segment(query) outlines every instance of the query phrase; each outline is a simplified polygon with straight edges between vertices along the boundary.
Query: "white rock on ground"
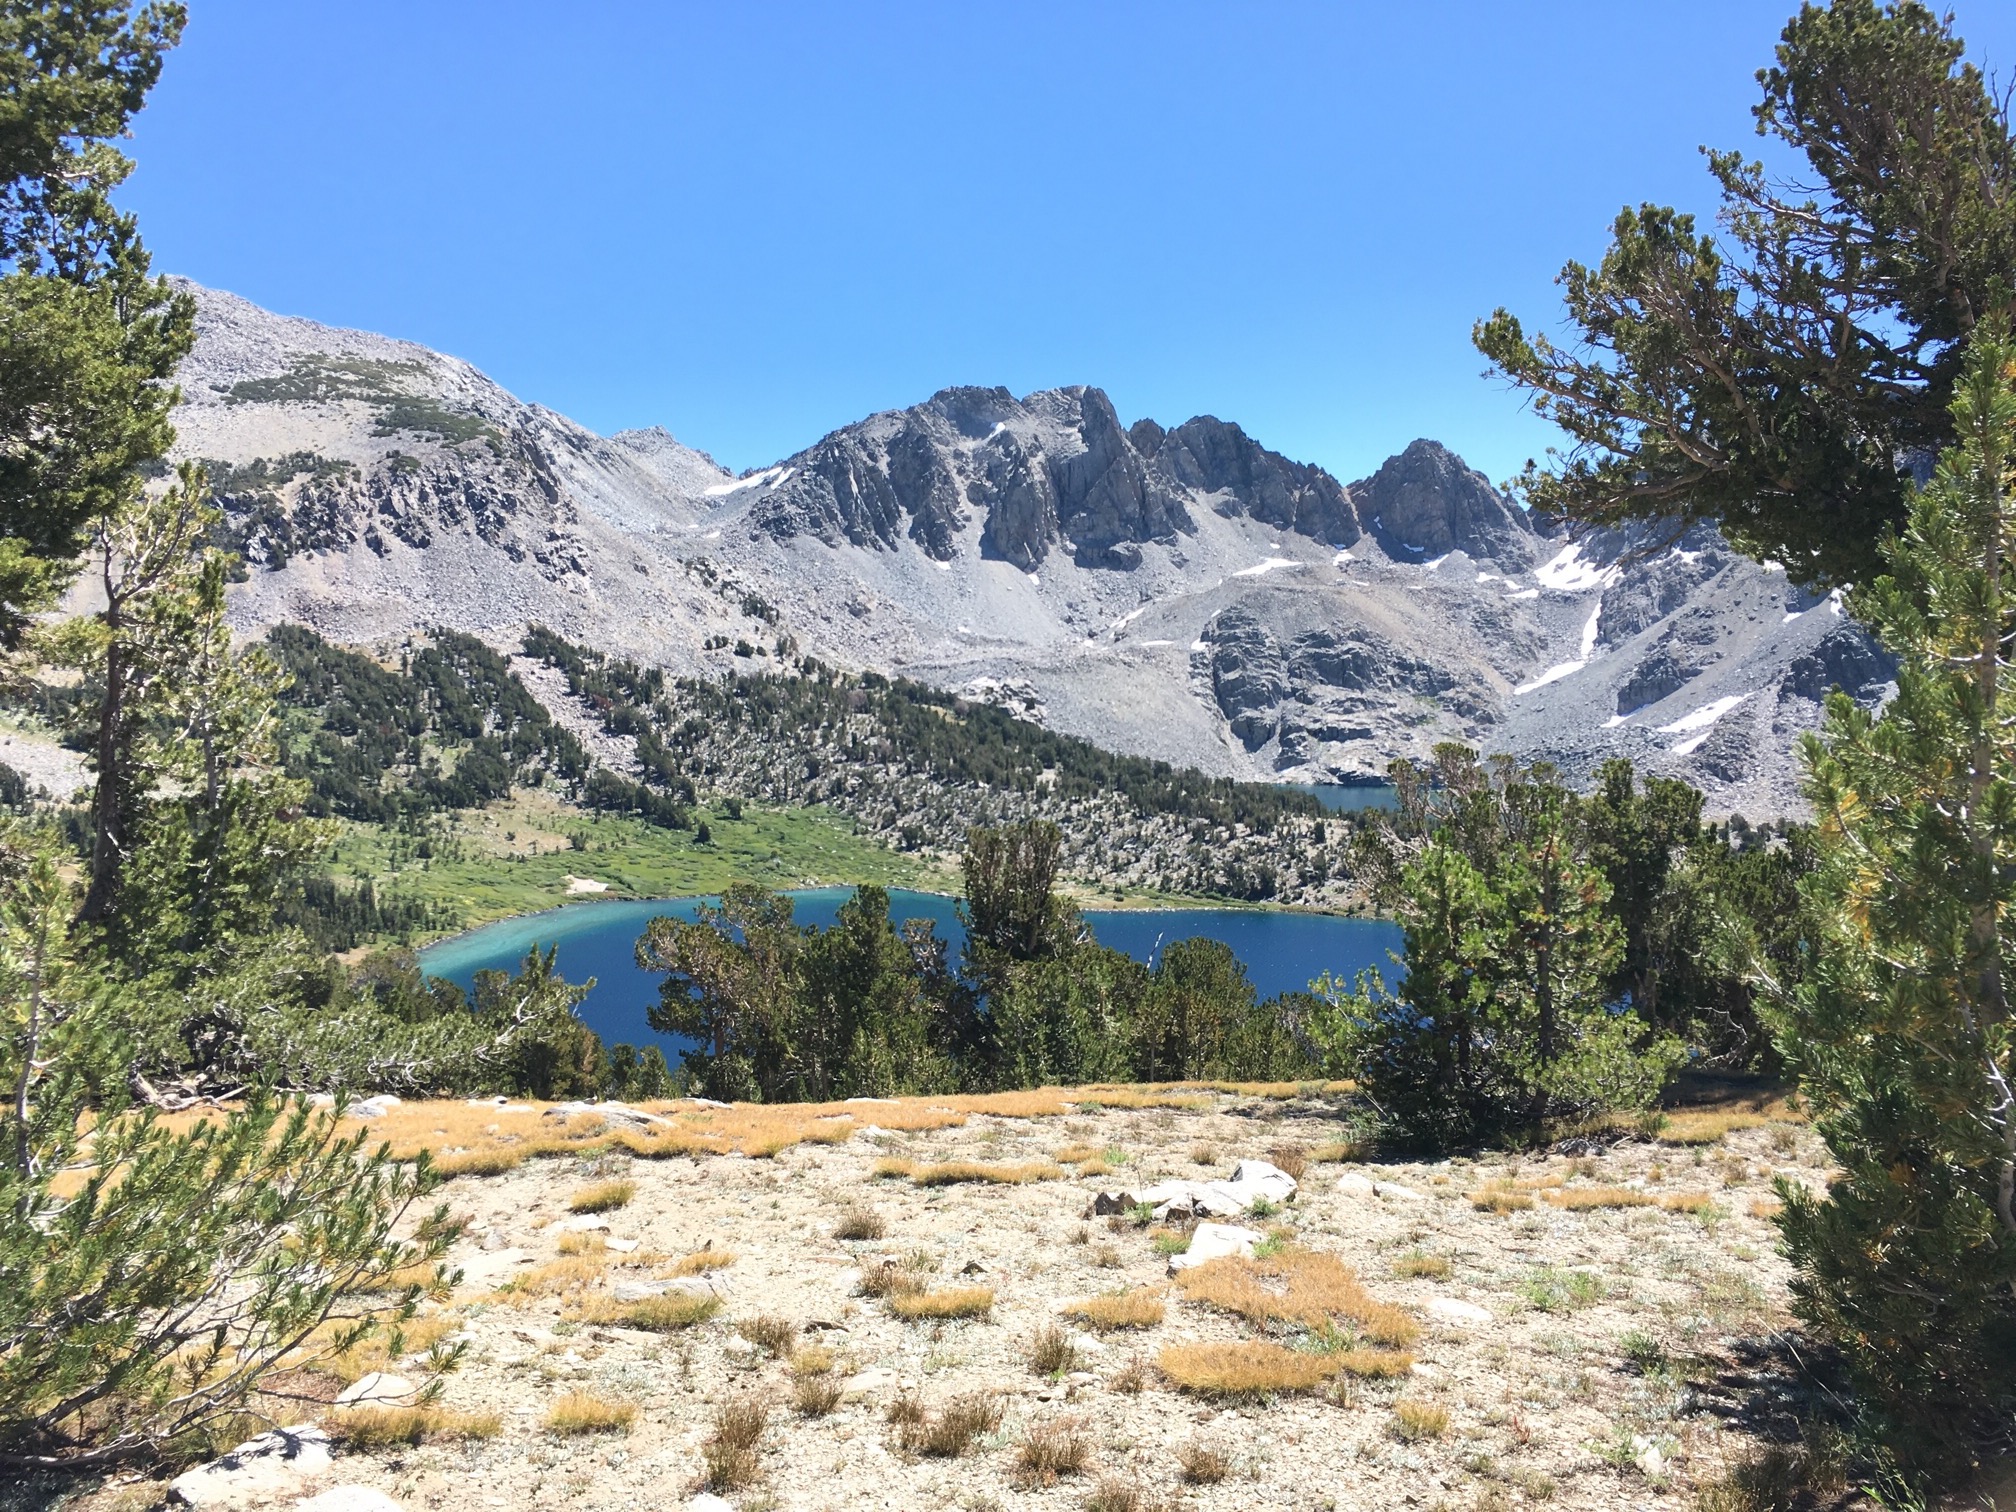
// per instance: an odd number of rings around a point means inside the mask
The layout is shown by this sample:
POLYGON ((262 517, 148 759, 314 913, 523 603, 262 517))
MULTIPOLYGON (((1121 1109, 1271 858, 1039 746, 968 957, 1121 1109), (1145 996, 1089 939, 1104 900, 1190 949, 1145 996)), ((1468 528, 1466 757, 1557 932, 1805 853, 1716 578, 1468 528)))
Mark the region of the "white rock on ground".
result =
POLYGON ((687 1503, 687 1512, 735 1512, 733 1505, 725 1500, 711 1493, 702 1492, 687 1503))
POLYGON ((323 1430, 309 1423, 270 1431, 238 1445, 219 1458, 180 1475, 169 1484, 169 1501, 176 1505, 199 1508, 220 1508, 266 1501, 289 1491, 303 1476, 326 1468, 330 1463, 329 1437, 323 1430))
POLYGON ((1188 1250, 1171 1258, 1168 1268, 1170 1275, 1203 1264, 1210 1260, 1230 1256, 1251 1257, 1256 1246, 1264 1240, 1264 1234, 1242 1227, 1203 1221, 1195 1229, 1188 1250))
POLYGON ((1439 1320, 1463 1326, 1471 1326, 1490 1322, 1493 1316, 1483 1307, 1455 1298, 1439 1296, 1430 1299, 1427 1304, 1427 1311, 1439 1320))
POLYGON ((1376 1184, 1377 1194, 1383 1199, 1411 1202, 1419 1202, 1427 1200, 1426 1194, 1416 1189, 1394 1183, 1380 1182, 1376 1184))
POLYGON ((1145 1188, 1102 1192, 1094 1198, 1093 1212, 1098 1215, 1124 1212, 1144 1205, 1153 1208, 1156 1220, 1240 1216, 1263 1200, 1278 1206, 1292 1199, 1298 1187, 1294 1178, 1265 1161, 1243 1160, 1237 1163, 1230 1181, 1202 1182, 1181 1179, 1162 1182, 1145 1188))
POLYGON ((1339 1178, 1336 1189, 1342 1195, 1355 1198, 1375 1198, 1379 1189, 1374 1181, 1358 1173, 1347 1173, 1339 1178))
POLYGON ((343 1389, 336 1397, 335 1403, 338 1407, 397 1403, 406 1402, 417 1394, 419 1389, 412 1381, 393 1373, 373 1371, 367 1374, 343 1389))

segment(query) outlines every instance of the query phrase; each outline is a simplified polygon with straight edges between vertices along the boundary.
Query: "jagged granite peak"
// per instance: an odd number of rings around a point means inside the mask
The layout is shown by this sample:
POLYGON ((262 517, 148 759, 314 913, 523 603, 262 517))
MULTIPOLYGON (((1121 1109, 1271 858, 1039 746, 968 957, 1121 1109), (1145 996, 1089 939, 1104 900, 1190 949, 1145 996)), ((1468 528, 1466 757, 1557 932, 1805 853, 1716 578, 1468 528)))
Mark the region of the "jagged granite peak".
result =
POLYGON ((1493 488, 1489 481, 1439 442, 1418 438, 1351 490, 1369 530, 1395 559, 1431 560, 1459 550, 1476 560, 1521 569, 1533 566, 1535 529, 1527 514, 1493 488))
POLYGON ((1341 548, 1353 545, 1364 534, 1349 491, 1323 468, 1295 462, 1253 440, 1239 425, 1208 416, 1197 416, 1165 433, 1153 420, 1137 422, 1130 432, 1137 445, 1153 457, 1153 464, 1181 486, 1223 498, 1222 508, 1341 548))
POLYGON ((1348 490, 1329 473, 1267 449, 1234 424, 1203 415, 1167 431, 1151 419, 1123 428, 1109 396, 1096 387, 1070 386, 1015 398, 1002 388, 951 388, 918 406, 879 414, 824 437, 813 446, 745 480, 757 494, 747 513, 751 525, 780 540, 801 536, 875 549, 892 549, 906 537, 942 561, 954 553, 969 506, 980 514, 982 550, 1027 572, 1035 571, 1053 547, 1067 547, 1080 566, 1131 569, 1142 561, 1141 546, 1194 534, 1193 503, 1342 547, 1360 540, 1362 528, 1348 490))
POLYGON ((232 591, 233 621, 251 633, 293 619, 342 641, 381 644, 436 624, 469 631, 511 650, 533 620, 589 645, 693 675, 778 669, 788 640, 830 664, 911 676, 1015 709, 1112 748, 1228 776, 1313 781, 1370 777, 1449 738, 1586 774, 1615 754, 1704 785, 1712 811, 1767 816, 1799 807, 1793 746, 1835 686, 1872 705, 1886 696, 1894 668, 1834 599, 1815 599, 1700 526, 1672 539, 1655 529, 1570 534, 1519 510, 1444 446, 1419 440, 1351 488, 1213 416, 1124 426, 1102 390, 959 387, 837 430, 785 461, 736 477, 659 428, 601 437, 546 409, 519 401, 468 364, 404 342, 271 314, 232 296, 199 289, 199 343, 181 372, 178 454, 209 459, 248 570, 232 591))

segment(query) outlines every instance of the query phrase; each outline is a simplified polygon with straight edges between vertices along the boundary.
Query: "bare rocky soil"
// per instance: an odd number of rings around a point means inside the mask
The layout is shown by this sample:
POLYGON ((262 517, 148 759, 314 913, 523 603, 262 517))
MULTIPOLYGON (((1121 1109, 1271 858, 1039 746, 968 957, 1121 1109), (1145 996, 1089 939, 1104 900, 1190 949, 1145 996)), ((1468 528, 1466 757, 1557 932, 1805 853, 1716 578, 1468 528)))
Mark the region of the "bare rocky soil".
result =
MULTIPOLYGON (((707 1154, 645 1161, 616 1152, 528 1161, 501 1175, 453 1179, 444 1195, 470 1225, 451 1256, 463 1276, 432 1328, 468 1343, 460 1367, 442 1377, 441 1408, 497 1417, 495 1436, 362 1452, 343 1443, 351 1409, 301 1409, 334 1437, 333 1462, 239 1505, 288 1506, 332 1485, 377 1489, 405 1509, 705 1507, 703 1448, 725 1404, 767 1403, 752 1483, 723 1497, 740 1509, 1189 1507, 1203 1509, 1612 1508, 1691 1505, 1692 1489, 1792 1424, 1800 1390, 1787 1345, 1786 1268, 1774 1250, 1771 1177, 1818 1184, 1823 1150, 1803 1126, 1751 1116, 1676 1123, 1692 1145, 1632 1139, 1596 1154, 1390 1164, 1327 1160, 1344 1130, 1332 1097, 1187 1093, 1188 1107, 1077 1107, 1060 1117, 969 1116, 955 1126, 904 1134, 867 1128, 868 1105, 843 1143, 796 1143, 767 1158, 707 1154), (1167 1268, 1181 1228, 1090 1216, 1095 1192, 1168 1178, 1225 1178, 1237 1159, 1270 1157, 1291 1168, 1308 1159, 1294 1200, 1246 1221, 1295 1253, 1339 1256, 1378 1301, 1397 1304, 1420 1323, 1411 1372, 1390 1380, 1341 1375, 1309 1392, 1219 1400, 1179 1390, 1155 1365, 1169 1346, 1271 1338, 1305 1352, 1322 1342, 1295 1326, 1261 1325, 1180 1294, 1167 1268), (1160 1324, 1129 1332, 1062 1329, 1074 1358, 1041 1376, 1031 1360, 1068 1301, 1150 1288, 1167 1307, 1160 1324), (982 1393, 999 1402, 1000 1416, 956 1459, 908 1449, 891 1409, 906 1398, 932 1411, 982 1393), (932 1289, 990 1288, 992 1308, 980 1317, 905 1322, 862 1287, 886 1265, 932 1289), (1083 1167, 1024 1182, 930 1186, 874 1173, 879 1161, 1047 1164, 1064 1154, 1083 1167), (682 1270, 669 1295, 717 1291, 718 1313, 664 1334, 596 1321, 682 1270), (1046 1483, 1021 1469, 1030 1432, 1071 1426, 1085 1443, 1084 1468, 1046 1483), (562 1435, 545 1425, 556 1400, 577 1391, 635 1412, 626 1431, 562 1435), (798 1382, 821 1363, 846 1398, 823 1417, 794 1406, 798 1382), (582 1188, 614 1178, 635 1184, 627 1204, 596 1215, 569 1210, 582 1188), (1199 1448, 1223 1457, 1222 1481, 1185 1481, 1183 1456, 1199 1448), (881 1221, 881 1238, 839 1239, 835 1227, 865 1210, 881 1221), (563 1258, 576 1261, 578 1284, 540 1296, 541 1279, 563 1258), (750 1343, 761 1317, 795 1324, 795 1340, 750 1343), (1619 1188, 1638 1206, 1573 1208, 1619 1188), (714 1270, 678 1258, 712 1251, 735 1257, 714 1270), (1396 1404, 1427 1429, 1409 1437, 1396 1404)), ((160 1484, 107 1486, 92 1505, 137 1508, 159 1500, 160 1484)), ((383 1366, 417 1386, 428 1363, 418 1356, 383 1366)))

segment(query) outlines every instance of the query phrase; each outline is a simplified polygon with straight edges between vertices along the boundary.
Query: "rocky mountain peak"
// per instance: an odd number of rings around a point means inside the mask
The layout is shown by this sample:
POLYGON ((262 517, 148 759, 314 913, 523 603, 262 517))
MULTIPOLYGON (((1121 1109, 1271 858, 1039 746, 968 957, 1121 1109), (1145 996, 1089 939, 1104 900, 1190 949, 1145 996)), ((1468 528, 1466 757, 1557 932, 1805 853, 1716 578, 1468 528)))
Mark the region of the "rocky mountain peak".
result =
POLYGON ((1419 438, 1385 462, 1373 476, 1351 487, 1369 531, 1395 560, 1431 560, 1460 549, 1474 559, 1521 571, 1535 562, 1534 526, 1526 513, 1504 497, 1481 474, 1439 442, 1419 438))

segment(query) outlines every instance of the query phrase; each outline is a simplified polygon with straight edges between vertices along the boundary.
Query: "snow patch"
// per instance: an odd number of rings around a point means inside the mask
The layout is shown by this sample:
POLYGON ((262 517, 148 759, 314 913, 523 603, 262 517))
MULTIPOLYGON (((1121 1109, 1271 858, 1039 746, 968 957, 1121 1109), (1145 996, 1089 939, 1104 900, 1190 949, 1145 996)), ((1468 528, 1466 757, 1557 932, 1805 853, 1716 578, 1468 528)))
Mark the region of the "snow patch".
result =
POLYGON ((1341 566, 1346 563, 1355 560, 1349 548, 1339 548, 1333 558, 1333 565, 1341 566))
POLYGON ((1688 734, 1689 738, 1670 747, 1670 754, 1681 756, 1689 755, 1706 741, 1718 720, 1753 695, 1745 693, 1725 697, 1714 701, 1670 724, 1660 727, 1661 733, 1688 734))
POLYGON ((1537 599, 1540 595, 1541 590, 1537 588, 1529 588, 1522 590, 1511 592, 1506 595, 1509 600, 1528 600, 1537 599))
POLYGON ((1596 604, 1583 628, 1579 654, 1584 664, 1593 657, 1597 641, 1603 600, 1599 597, 1596 604))
POLYGON ((1131 611, 1114 621, 1111 628, 1114 633, 1121 632, 1133 621, 1146 612, 1151 605, 1144 604, 1131 611))
POLYGON ((1200 639, 1192 643, 1190 648, 1193 653, 1204 653, 1208 652, 1209 648, 1208 644, 1200 639))
POLYGON ((1290 558, 1269 556, 1257 565, 1236 571, 1231 576, 1238 578, 1257 577, 1262 576, 1278 568, 1299 568, 1302 564, 1290 558))
POLYGON ((1579 660, 1559 664, 1549 669, 1536 679, 1513 689, 1515 696, 1526 694, 1577 673, 1587 665, 1586 661, 1579 660))
POLYGON ((1604 721, 1602 728, 1614 728, 1626 722, 1629 716, 1616 713, 1604 721))
POLYGON ((1149 639, 1138 643, 1141 647, 1152 648, 1167 647, 1174 644, 1173 640, 1163 639, 1149 639))
POLYGON ((1727 696, 1716 700, 1669 724, 1659 727, 1661 733, 1687 733, 1709 727, 1752 695, 1746 693, 1727 696))
POLYGON ((1444 555, 1420 564, 1425 572, 1435 570, 1448 560, 1451 553, 1445 553, 1444 555))
POLYGON ((724 484, 712 486, 703 490, 703 497, 716 498, 725 497, 747 489, 766 489, 787 480, 793 470, 790 466, 779 466, 724 484))
POLYGON ((949 561, 943 560, 935 561, 935 565, 940 571, 950 572, 952 569, 952 565, 949 561))
POLYGON ((1616 582, 1621 575, 1617 567, 1600 568, 1581 559, 1581 544, 1571 543, 1549 561, 1535 570, 1534 576, 1541 586, 1563 592, 1582 592, 1594 588, 1605 588, 1616 582))

